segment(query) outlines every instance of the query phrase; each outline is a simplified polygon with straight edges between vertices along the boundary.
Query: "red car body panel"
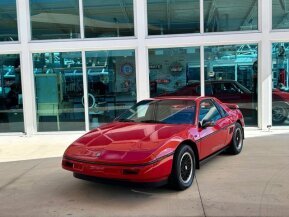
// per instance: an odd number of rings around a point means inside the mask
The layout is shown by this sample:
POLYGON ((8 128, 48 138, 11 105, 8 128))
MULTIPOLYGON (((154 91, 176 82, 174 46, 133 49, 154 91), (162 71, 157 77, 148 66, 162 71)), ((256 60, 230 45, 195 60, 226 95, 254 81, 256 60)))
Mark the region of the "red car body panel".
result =
POLYGON ((272 98, 273 102, 286 102, 289 106, 289 92, 282 91, 278 89, 273 89, 272 92, 272 98))
MULTIPOLYGON (((198 161, 202 160, 225 147, 229 144, 232 138, 232 130, 236 121, 240 121, 242 126, 244 126, 244 121, 241 112, 237 109, 231 109, 217 99, 213 99, 227 112, 227 116, 220 119, 216 122, 215 126, 202 129, 199 126, 197 117, 194 124, 175 124, 116 122, 110 123, 95 129, 81 137, 68 147, 63 156, 62 167, 67 170, 77 173, 95 177, 122 180, 134 182, 156 182, 166 180, 170 175, 172 169, 174 152, 182 142, 189 141, 195 144, 197 149, 198 161)), ((209 98, 201 97, 162 97, 151 100, 170 99, 176 99, 195 100, 197 109, 201 101, 209 98)), ((198 109, 195 116, 198 117, 198 109)))

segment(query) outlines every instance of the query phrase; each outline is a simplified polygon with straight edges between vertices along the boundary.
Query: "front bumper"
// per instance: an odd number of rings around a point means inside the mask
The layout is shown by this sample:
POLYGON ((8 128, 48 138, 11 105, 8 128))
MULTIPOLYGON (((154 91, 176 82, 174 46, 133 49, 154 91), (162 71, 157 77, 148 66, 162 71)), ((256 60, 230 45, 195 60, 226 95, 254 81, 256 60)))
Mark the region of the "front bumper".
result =
POLYGON ((120 165, 98 164, 95 162, 85 162, 74 159, 63 157, 62 164, 62 168, 73 172, 75 174, 85 175, 81 177, 91 177, 107 179, 116 180, 127 182, 149 183, 160 182, 166 180, 169 176, 171 172, 172 168, 173 160, 173 155, 170 155, 165 158, 143 165, 120 165))

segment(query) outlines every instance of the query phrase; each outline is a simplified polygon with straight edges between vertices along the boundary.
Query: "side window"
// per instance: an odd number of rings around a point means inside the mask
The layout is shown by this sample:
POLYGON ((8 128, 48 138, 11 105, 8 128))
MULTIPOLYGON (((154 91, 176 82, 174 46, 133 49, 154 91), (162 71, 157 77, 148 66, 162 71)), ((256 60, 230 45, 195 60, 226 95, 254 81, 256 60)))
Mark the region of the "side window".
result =
POLYGON ((239 93, 238 89, 236 89, 236 88, 233 84, 229 83, 224 83, 224 90, 227 94, 228 93, 232 94, 239 93))
POLYGON ((224 117, 228 116, 227 112, 224 110, 222 106, 220 106, 214 99, 214 104, 218 109, 222 117, 224 117))
POLYGON ((235 84, 232 84, 232 85, 236 91, 238 93, 239 93, 243 94, 244 92, 242 89, 235 84))
POLYGON ((199 121, 207 120, 212 121, 216 121, 222 118, 222 117, 219 112, 217 108, 211 100, 205 100, 201 102, 200 106, 199 121))
POLYGON ((218 94, 236 94, 241 93, 241 90, 234 85, 235 84, 224 82, 226 83, 218 83, 214 84, 214 92, 218 94))

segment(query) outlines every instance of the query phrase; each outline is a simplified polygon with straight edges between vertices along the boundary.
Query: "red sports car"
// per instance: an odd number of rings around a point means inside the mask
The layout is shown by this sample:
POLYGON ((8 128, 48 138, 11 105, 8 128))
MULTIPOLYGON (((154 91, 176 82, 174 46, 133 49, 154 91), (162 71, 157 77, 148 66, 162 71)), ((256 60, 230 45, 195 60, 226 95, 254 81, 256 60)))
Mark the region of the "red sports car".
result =
POLYGON ((232 154, 239 154, 243 148, 244 130, 244 118, 236 105, 224 104, 212 97, 159 97, 141 101, 125 112, 113 122, 95 129, 81 137, 68 147, 63 156, 62 167, 73 172, 75 177, 88 180, 109 181, 114 180, 131 183, 162 184, 169 182, 175 189, 183 190, 191 186, 197 168, 205 161, 226 149, 232 154))

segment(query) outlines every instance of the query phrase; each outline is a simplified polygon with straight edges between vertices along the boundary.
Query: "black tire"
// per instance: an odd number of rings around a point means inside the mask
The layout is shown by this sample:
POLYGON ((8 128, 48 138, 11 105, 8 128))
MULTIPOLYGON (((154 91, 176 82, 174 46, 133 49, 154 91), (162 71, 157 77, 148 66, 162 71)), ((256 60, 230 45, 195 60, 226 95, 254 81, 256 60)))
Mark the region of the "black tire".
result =
POLYGON ((288 111, 289 109, 287 104, 280 102, 275 102, 277 103, 273 103, 272 108, 272 122, 275 124, 281 124, 287 119, 288 115, 288 111))
POLYGON ((242 150, 243 146, 244 134, 242 126, 238 123, 237 124, 236 122, 235 127, 233 134, 232 140, 229 147, 228 152, 230 154, 235 155, 239 154, 242 150))
POLYGON ((188 188, 192 185, 194 179, 196 166, 195 160, 195 156, 194 152, 190 146, 184 144, 177 149, 174 155, 172 173, 171 171, 170 182, 171 187, 172 187, 177 190, 184 190, 188 188))

